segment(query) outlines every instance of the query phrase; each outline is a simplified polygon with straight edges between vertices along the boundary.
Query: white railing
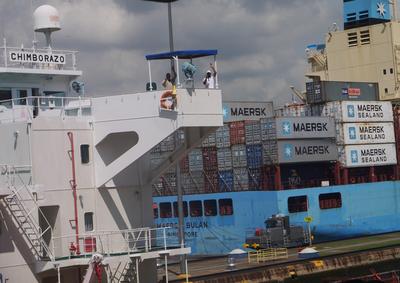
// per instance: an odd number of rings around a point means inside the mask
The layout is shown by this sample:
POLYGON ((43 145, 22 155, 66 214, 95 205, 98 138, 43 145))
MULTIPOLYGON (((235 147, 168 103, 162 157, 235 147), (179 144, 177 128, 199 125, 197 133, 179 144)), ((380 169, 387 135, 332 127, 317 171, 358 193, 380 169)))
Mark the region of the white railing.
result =
POLYGON ((61 50, 29 48, 13 47, 7 47, 5 41, 3 46, 0 46, 0 67, 10 68, 25 69, 60 70, 66 70, 73 71, 77 70, 77 63, 76 56, 78 52, 76 51, 61 50), (36 54, 57 55, 65 55, 65 63, 43 63, 21 62, 17 62, 10 60, 10 52, 20 52, 36 54))
POLYGON ((33 96, 35 97, 30 97, 6 100, 0 100, 0 122, 10 122, 31 120, 35 117, 40 116, 91 116, 91 100, 87 98, 75 97, 65 97, 43 96, 33 96))
POLYGON ((166 229, 171 229, 168 227, 162 228, 142 228, 125 230, 89 232, 78 235, 79 243, 76 243, 76 234, 73 234, 52 238, 53 246, 53 254, 55 254, 56 259, 69 259, 79 257, 89 258, 95 253, 99 253, 105 256, 111 256, 128 255, 136 253, 146 253, 175 248, 179 245, 171 242, 169 238, 167 241, 167 234, 166 229))
MULTIPOLYGON (((21 175, 22 172, 31 174, 32 170, 31 165, 22 165, 18 166, 10 165, 0 165, 2 175, 6 175, 8 180, 8 187, 12 190, 12 194, 6 198, 6 202, 8 203, 10 212, 15 218, 28 239, 31 243, 36 251, 39 259, 47 257, 53 261, 54 259, 54 255, 48 244, 45 241, 43 237, 47 234, 53 235, 53 231, 51 226, 46 217, 40 208, 35 196, 21 175), (40 225, 39 220, 39 216, 45 221, 44 225, 40 225), (33 232, 36 238, 32 239, 33 232), (28 227, 22 225, 26 223, 28 227), (36 245, 36 240, 40 244, 36 245), (34 215, 38 212, 37 217, 34 215), (19 213, 19 215, 15 215, 15 213, 19 213), (23 220, 20 219, 22 215, 23 220)), ((31 181, 30 177, 29 184, 31 181)))

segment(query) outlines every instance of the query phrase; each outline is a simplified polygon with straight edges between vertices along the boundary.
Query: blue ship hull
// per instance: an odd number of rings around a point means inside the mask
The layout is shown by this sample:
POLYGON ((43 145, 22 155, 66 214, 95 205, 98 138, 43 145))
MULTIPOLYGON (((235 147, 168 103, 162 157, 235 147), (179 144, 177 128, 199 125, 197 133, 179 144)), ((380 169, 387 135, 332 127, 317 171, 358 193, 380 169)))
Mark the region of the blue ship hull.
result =
MULTIPOLYGON (((228 216, 218 216, 185 217, 185 236, 187 245, 191 247, 193 254, 202 255, 215 255, 226 254, 236 248, 241 248, 248 233, 254 233, 256 228, 264 228, 264 221, 273 214, 284 214, 290 216, 290 224, 307 226, 303 219, 307 216, 312 216, 313 220, 311 224, 312 233, 316 241, 336 240, 346 238, 391 232, 400 230, 400 181, 345 185, 292 190, 274 191, 250 191, 209 194, 188 195, 184 196, 184 201, 213 200, 232 199, 233 209, 233 214, 228 216), (319 195, 328 193, 341 193, 341 208, 321 209, 319 203, 319 195), (288 197, 304 196, 308 197, 308 212, 289 213, 288 206, 288 197)), ((168 218, 156 218, 155 222, 158 227, 172 226, 168 233, 171 241, 177 243, 177 226, 178 220, 175 216, 168 218)), ((158 205, 162 203, 175 202, 177 197, 154 197, 154 203, 158 205)))

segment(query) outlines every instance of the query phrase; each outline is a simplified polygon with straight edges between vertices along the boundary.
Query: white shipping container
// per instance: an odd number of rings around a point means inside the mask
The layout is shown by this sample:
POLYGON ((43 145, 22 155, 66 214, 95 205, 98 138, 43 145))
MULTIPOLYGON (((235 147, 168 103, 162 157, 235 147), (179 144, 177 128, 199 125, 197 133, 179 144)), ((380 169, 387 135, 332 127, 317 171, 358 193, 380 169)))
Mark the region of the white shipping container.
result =
POLYGON ((370 144, 391 143, 395 143, 394 128, 393 123, 337 123, 337 143, 342 145, 361 144, 370 144))
POLYGON ((339 155, 339 161, 346 167, 368 167, 373 166, 392 165, 397 164, 396 151, 395 144, 379 144, 373 145, 350 145, 338 147, 339 155))
POLYGON ((393 114, 391 102, 387 101, 337 101, 333 102, 327 102, 321 114, 323 116, 333 117, 337 120, 341 122, 393 122, 393 114))

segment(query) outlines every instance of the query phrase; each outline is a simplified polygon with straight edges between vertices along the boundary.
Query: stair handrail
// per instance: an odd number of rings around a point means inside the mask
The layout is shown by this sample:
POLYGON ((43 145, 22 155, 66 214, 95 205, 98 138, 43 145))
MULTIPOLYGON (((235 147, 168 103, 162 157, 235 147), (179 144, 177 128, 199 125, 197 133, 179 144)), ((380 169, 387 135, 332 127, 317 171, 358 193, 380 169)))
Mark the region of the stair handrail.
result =
POLYGON ((48 230, 50 228, 51 235, 53 235, 53 230, 50 224, 44 214, 40 208, 40 206, 37 202, 35 197, 29 189, 20 175, 16 173, 16 168, 27 167, 31 168, 31 166, 23 166, 7 165, 3 165, 6 167, 6 171, 7 177, 10 178, 10 174, 11 172, 13 177, 17 176, 22 185, 20 188, 16 189, 15 184, 16 183, 12 184, 9 179, 9 187, 13 193, 10 197, 12 198, 17 197, 18 202, 21 204, 21 208, 23 209, 27 216, 24 217, 28 218, 33 223, 33 227, 36 231, 41 245, 44 249, 48 257, 53 261, 55 260, 54 255, 54 246, 52 252, 50 248, 45 242, 42 237, 48 230), (27 192, 30 199, 29 200, 33 202, 39 213, 41 215, 48 227, 42 233, 39 222, 27 212, 26 207, 21 203, 24 202, 20 192, 23 188, 27 192))

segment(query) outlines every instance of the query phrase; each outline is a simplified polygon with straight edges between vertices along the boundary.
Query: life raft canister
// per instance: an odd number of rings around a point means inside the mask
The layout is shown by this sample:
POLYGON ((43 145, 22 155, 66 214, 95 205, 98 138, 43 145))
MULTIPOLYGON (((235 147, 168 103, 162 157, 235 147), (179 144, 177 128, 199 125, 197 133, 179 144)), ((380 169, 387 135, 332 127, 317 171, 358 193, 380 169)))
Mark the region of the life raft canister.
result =
POLYGON ((160 105, 162 109, 173 110, 174 110, 175 103, 174 103, 176 96, 177 95, 173 93, 173 90, 167 90, 169 91, 165 91, 161 96, 160 101, 160 105))

